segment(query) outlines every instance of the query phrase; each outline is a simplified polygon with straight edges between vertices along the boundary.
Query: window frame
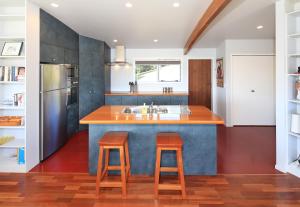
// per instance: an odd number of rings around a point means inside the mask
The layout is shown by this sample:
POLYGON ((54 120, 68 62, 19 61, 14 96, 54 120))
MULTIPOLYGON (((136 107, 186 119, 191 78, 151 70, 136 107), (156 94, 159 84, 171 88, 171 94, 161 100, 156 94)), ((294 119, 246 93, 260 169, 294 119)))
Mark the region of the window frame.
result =
POLYGON ((182 64, 182 60, 178 58, 179 59, 138 59, 134 60, 134 80, 138 82, 139 83, 153 83, 157 84, 166 83, 181 83, 182 81, 182 68, 183 70, 182 64), (137 62, 150 62, 148 63, 155 62, 159 62, 156 64, 152 64, 158 66, 157 69, 157 76, 156 81, 143 81, 137 80, 137 75, 136 70, 137 66, 137 62), (159 71, 161 67, 161 65, 165 65, 164 64, 162 64, 167 62, 179 62, 179 68, 180 66, 179 73, 179 78, 180 78, 177 82, 176 80, 172 81, 160 81, 159 78, 159 71), (160 61, 161 63, 159 63, 160 61))

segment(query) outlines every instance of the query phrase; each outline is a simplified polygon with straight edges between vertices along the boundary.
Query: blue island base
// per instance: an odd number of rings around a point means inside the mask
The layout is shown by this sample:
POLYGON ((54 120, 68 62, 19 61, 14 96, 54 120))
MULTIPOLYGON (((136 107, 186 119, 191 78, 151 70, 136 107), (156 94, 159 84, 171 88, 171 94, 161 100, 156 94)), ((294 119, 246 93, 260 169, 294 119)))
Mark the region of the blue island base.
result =
MULTIPOLYGON (((98 141, 107 131, 125 131, 129 132, 129 148, 131 168, 131 175, 154 175, 156 154, 156 135, 160 132, 178 132, 184 141, 183 151, 184 171, 186 175, 216 175, 216 125, 89 125, 89 173, 95 176, 97 167, 99 148, 98 141)), ((162 166, 176 166, 176 159, 175 152, 163 152, 162 157, 162 166)), ((119 152, 114 150, 110 154, 110 164, 114 165, 119 163, 119 152)))

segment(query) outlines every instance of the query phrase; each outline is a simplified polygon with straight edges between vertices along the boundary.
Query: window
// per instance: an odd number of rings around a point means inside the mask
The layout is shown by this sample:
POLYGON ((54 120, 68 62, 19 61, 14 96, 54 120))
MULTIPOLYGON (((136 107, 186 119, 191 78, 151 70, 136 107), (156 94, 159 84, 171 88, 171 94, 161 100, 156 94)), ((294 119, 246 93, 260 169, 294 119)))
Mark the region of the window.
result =
POLYGON ((136 67, 136 80, 140 82, 177 82, 181 81, 181 62, 179 61, 136 61, 135 65, 136 67))

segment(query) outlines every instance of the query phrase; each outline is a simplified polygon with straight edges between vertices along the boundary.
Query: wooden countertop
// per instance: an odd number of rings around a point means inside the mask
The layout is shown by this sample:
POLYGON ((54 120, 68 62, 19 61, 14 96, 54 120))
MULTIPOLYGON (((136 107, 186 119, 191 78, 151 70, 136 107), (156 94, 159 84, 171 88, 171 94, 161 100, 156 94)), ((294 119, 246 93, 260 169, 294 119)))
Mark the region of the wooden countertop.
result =
POLYGON ((169 93, 157 92, 137 92, 133 93, 127 92, 108 92, 110 93, 105 93, 105 96, 187 96, 189 95, 188 92, 173 92, 169 93))
POLYGON ((125 106, 115 106, 107 105, 99 108, 87 116, 80 120, 80 124, 224 124, 224 121, 218 116, 214 114, 207 108, 203 106, 189 106, 190 111, 191 109, 191 114, 187 115, 180 115, 180 118, 177 120, 165 120, 161 119, 159 115, 155 116, 148 115, 144 115, 126 114, 121 112, 125 106))

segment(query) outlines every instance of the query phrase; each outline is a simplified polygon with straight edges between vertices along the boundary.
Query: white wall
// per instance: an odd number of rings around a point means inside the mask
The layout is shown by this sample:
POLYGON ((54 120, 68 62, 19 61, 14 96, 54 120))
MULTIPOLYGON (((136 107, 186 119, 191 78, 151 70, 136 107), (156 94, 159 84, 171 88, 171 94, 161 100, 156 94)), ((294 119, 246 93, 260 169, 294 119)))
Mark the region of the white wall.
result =
MULTIPOLYGON (((218 87, 216 87, 216 103, 215 101, 216 109, 216 113, 220 116, 225 120, 226 118, 226 86, 227 82, 226 80, 226 76, 223 78, 225 79, 224 84, 224 88, 218 87)), ((223 42, 217 49, 216 54, 218 55, 215 57, 219 58, 223 58, 223 65, 225 71, 226 69, 225 64, 226 66, 226 61, 225 56, 226 58, 226 53, 225 42, 223 42)))
POLYGON ((218 106, 217 111, 225 120, 227 126, 232 126, 232 77, 232 61, 231 59, 233 55, 264 55, 275 54, 275 40, 271 39, 246 39, 242 40, 225 40, 220 46, 217 50, 217 57, 224 56, 224 66, 225 80, 224 89, 217 88, 217 97, 218 97, 216 105, 218 106), (224 112, 224 105, 226 105, 226 112, 224 112), (224 96, 227 98, 224 101, 224 96))
POLYGON ((40 24, 39 19, 39 7, 29 1, 27 2, 26 27, 26 152, 26 171, 28 171, 32 168, 39 163, 39 61, 40 54, 39 49, 39 41, 40 31, 39 26, 40 24))
POLYGON ((283 172, 287 172, 288 166, 288 141, 287 130, 288 132, 287 125, 286 114, 285 110, 287 107, 287 103, 286 101, 287 97, 286 92, 287 94, 286 81, 286 70, 285 72, 286 64, 285 60, 286 56, 286 22, 285 5, 283 0, 281 0, 276 2, 276 166, 275 168, 283 172))
MULTIPOLYGON (((131 63, 132 67, 124 68, 126 67, 116 67, 112 68, 111 75, 111 91, 129 91, 129 87, 128 83, 135 80, 135 75, 134 62, 137 60, 147 60, 168 59, 172 59, 181 60, 182 64, 182 73, 181 82, 177 83, 140 83, 138 87, 138 91, 162 91, 162 87, 173 87, 173 91, 179 91, 188 92, 188 59, 212 59, 212 74, 213 79, 212 86, 213 84, 212 93, 212 103, 216 102, 215 101, 215 89, 216 91, 215 82, 215 68, 216 48, 209 48, 207 49, 192 49, 187 56, 183 54, 183 49, 126 49, 126 58, 127 62, 131 63)), ((112 49, 111 56, 113 62, 115 58, 115 51, 116 50, 112 49)), ((213 108, 214 110, 214 103, 213 108)))

